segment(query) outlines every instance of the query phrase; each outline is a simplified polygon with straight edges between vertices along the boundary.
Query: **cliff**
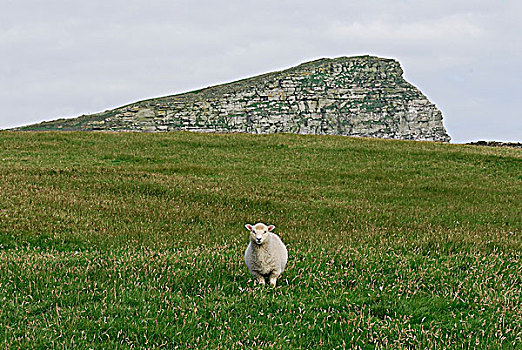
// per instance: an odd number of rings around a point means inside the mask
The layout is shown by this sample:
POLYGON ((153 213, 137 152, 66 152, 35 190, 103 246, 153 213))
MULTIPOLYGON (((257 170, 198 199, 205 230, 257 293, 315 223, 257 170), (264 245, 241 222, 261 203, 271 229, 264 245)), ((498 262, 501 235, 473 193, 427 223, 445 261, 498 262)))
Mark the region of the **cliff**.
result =
POLYGON ((176 95, 145 100, 104 112, 71 119, 64 119, 22 127, 17 130, 71 130, 144 131, 153 132, 177 130, 185 130, 203 132, 231 132, 270 133, 283 132, 307 134, 328 134, 417 140, 450 141, 449 137, 443 125, 441 111, 416 88, 405 80, 400 64, 396 60, 367 56, 315 60, 278 72, 274 72, 234 82, 176 95))

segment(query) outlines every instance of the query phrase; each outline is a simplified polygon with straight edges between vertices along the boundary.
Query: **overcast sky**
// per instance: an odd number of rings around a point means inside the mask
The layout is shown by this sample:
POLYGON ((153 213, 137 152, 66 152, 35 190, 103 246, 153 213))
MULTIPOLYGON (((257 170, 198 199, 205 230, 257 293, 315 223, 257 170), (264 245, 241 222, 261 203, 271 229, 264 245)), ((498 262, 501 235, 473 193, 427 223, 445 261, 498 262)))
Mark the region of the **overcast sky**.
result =
POLYGON ((394 0, 296 1, 275 0, 252 1, 180 1, 128 0, 114 1, 0 0, 0 128, 8 128, 48 120, 98 112, 147 98, 173 94, 286 68, 318 58, 367 54, 397 59, 401 62, 407 80, 421 89, 443 112, 444 123, 454 143, 477 140, 522 141, 522 109, 519 104, 522 94, 522 0, 472 1, 447 0, 425 1, 394 0))

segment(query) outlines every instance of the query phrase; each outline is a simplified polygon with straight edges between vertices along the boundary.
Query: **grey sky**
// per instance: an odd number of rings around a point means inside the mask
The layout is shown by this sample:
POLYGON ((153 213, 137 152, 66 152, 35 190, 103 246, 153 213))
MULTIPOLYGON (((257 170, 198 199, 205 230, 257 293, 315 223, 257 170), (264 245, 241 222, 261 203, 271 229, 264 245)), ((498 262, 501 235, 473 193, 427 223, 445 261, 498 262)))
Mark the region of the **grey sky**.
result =
POLYGON ((449 1, 445 0, 431 1, 326 1, 158 1, 130 0, 112 1, 0 0, 0 129, 42 121, 93 113, 143 99, 182 92, 285 68, 317 58, 368 54, 398 59, 401 63, 407 80, 421 89, 443 112, 445 126, 455 142, 478 140, 522 141, 522 113, 518 101, 522 93, 522 46, 521 1, 449 1))

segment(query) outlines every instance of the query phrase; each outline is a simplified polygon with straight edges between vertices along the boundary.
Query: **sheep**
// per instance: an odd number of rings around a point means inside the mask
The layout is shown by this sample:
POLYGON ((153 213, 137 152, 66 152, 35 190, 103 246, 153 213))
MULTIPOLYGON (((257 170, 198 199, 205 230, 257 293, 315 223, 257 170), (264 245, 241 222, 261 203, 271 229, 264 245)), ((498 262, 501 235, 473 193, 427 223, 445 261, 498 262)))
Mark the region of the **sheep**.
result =
POLYGON ((272 225, 267 226, 261 222, 254 225, 246 224, 245 228, 250 231, 250 242, 245 252, 245 262, 250 272, 260 285, 264 285, 267 277, 271 286, 275 287, 277 279, 283 271, 287 263, 288 257, 288 253, 286 247, 278 235, 272 232, 276 226, 272 225))

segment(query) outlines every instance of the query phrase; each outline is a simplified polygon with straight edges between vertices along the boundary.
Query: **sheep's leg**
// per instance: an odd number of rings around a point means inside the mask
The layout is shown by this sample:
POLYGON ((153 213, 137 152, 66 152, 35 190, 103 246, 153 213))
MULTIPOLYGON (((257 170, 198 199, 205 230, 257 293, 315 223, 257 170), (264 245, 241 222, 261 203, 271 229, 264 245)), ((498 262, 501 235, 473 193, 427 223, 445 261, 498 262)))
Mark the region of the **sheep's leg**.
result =
POLYGON ((261 285, 265 285, 265 280, 264 276, 254 271, 252 271, 252 273, 257 282, 261 285))
POLYGON ((276 286, 276 283, 278 278, 280 274, 281 273, 273 272, 270 274, 269 281, 271 286, 274 287, 276 286))

